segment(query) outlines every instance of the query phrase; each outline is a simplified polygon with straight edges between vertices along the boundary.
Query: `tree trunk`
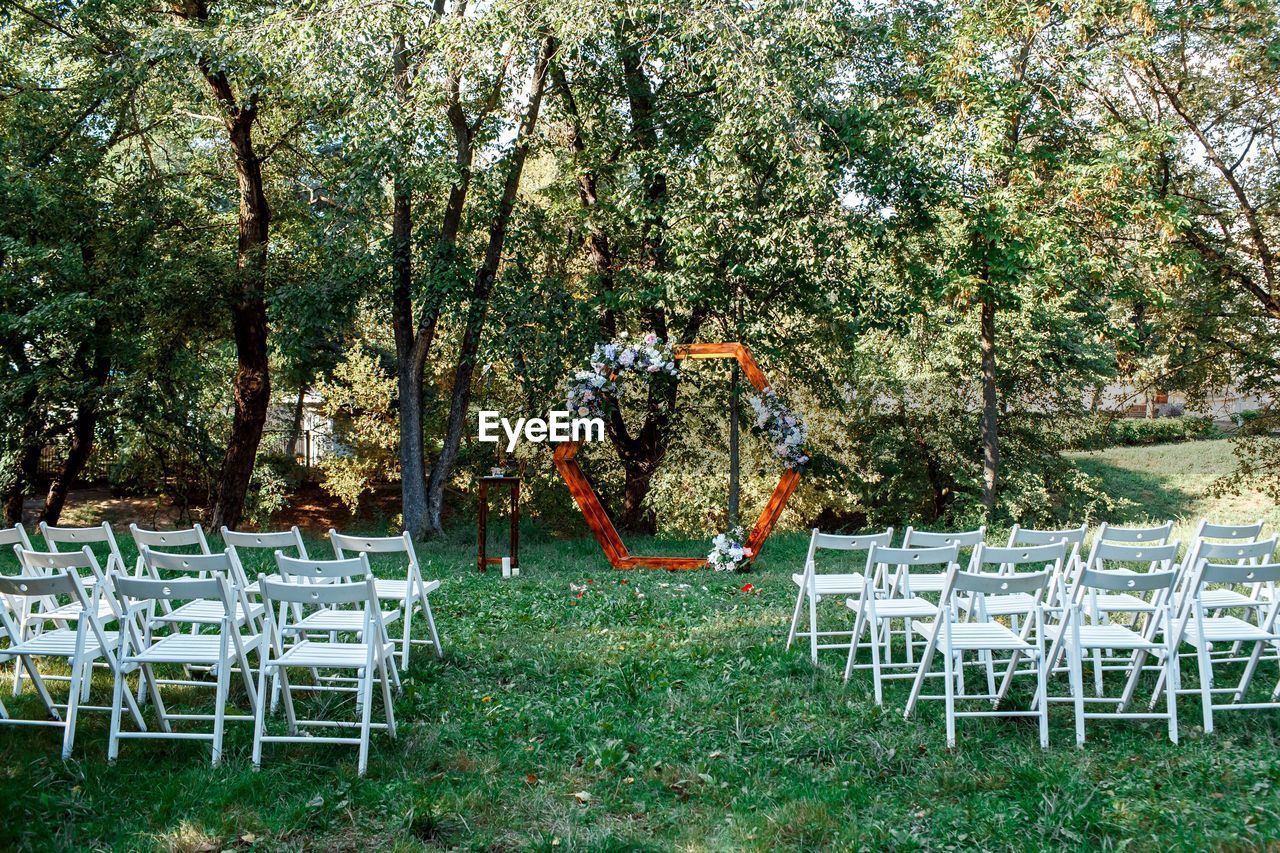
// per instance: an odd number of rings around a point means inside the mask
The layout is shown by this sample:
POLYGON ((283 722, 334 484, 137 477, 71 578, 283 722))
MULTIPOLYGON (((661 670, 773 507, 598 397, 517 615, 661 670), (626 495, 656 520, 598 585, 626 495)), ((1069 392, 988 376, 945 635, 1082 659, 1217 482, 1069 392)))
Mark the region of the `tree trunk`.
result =
POLYGON ((61 468, 51 481, 40 520, 51 525, 57 525, 69 491, 82 472, 92 452, 100 410, 102 393, 110 376, 111 361, 108 345, 112 331, 110 320, 103 315, 94 320, 93 337, 94 357, 91 369, 92 390, 81 395, 77 407, 69 450, 61 468))
POLYGON ((501 259, 510 219, 516 200, 523 168, 537 122, 546 80, 548 64, 557 47, 555 38, 548 36, 543 39, 533 68, 529 91, 529 105, 521 124, 508 167, 500 203, 491 224, 484 260, 476 275, 457 363, 443 446, 432 467, 427 486, 427 531, 435 536, 442 532, 443 493, 461 444, 481 337, 486 319, 489 299, 501 259))
MULTIPOLYGON (((308 385, 304 384, 299 388, 289 428, 282 451, 287 457, 296 458, 297 452, 297 446, 302 434, 302 428, 305 399, 308 385)), ((304 460, 308 465, 310 460, 304 460)))
POLYGON ((982 300, 980 326, 982 400, 981 439, 983 451, 983 504, 989 517, 994 510, 996 499, 999 467, 998 412, 995 318, 996 311, 994 294, 988 292, 982 300))
POLYGON ((740 367, 735 361, 732 367, 729 407, 729 478, 728 501, 728 525, 731 529, 739 523, 740 501, 740 409, 741 404, 740 393, 740 367))
MULTIPOLYGON (((393 185, 392 240, 393 324, 397 355, 397 385, 399 428, 399 454, 401 481, 403 526, 415 538, 421 538, 426 531, 426 482, 422 422, 422 381, 426 355, 432 334, 419 334, 415 327, 412 303, 413 261, 412 252, 412 232, 413 228, 411 187, 400 173, 396 175, 393 185)), ((405 41, 402 33, 393 37, 393 85, 403 108, 409 96, 409 73, 405 41)))
MULTIPOLYGON (((6 491, 4 503, 5 522, 9 525, 22 523, 24 502, 27 490, 36 478, 41 451, 39 412, 37 405, 39 385, 34 381, 29 381, 20 398, 22 423, 19 446, 19 457, 15 466, 13 479, 6 491)), ((21 368, 27 360, 19 343, 15 348, 15 363, 21 368)))
POLYGON ((624 475, 623 510, 619 520, 621 528, 628 532, 643 535, 653 535, 656 531, 656 514, 645 503, 651 485, 651 481, 661 457, 651 459, 623 461, 624 475))
MULTIPOLYGON (((270 400, 267 312, 265 298, 270 211, 264 192, 261 162, 254 148, 253 129, 257 114, 257 94, 250 94, 243 103, 238 101, 227 75, 202 55, 195 61, 218 103, 227 132, 237 180, 239 198, 237 260, 239 287, 231 317, 238 364, 233 388, 234 416, 210 522, 215 529, 224 525, 233 529, 240 523, 270 400)), ((179 19, 207 25, 209 13, 207 0, 178 0, 171 8, 179 19)))

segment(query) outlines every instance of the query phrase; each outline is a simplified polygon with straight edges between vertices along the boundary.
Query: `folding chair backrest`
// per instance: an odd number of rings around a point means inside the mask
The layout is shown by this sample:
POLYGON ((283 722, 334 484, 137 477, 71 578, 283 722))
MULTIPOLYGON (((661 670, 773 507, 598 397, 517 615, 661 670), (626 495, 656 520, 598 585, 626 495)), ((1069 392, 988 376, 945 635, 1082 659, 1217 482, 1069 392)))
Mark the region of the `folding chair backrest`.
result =
POLYGON ((1173 522, 1170 520, 1161 525, 1149 527, 1122 527, 1112 526, 1105 523, 1100 526, 1097 539, 1102 542, 1138 544, 1162 544, 1167 541, 1172 532, 1173 522))
POLYGON ((1141 573, 1121 572, 1086 568, 1081 574, 1078 583, 1088 589, 1092 589, 1123 592, 1146 592, 1171 588, 1177 580, 1178 573, 1174 570, 1167 570, 1141 573))
POLYGON ((105 575, 96 557, 87 545, 78 550, 62 552, 53 551, 45 552, 22 549, 15 545, 15 551, 24 570, 29 570, 47 573, 51 572, 72 571, 79 577, 86 577, 85 570, 96 579, 101 580, 105 575))
POLYGON ((1053 575, 1052 571, 1047 570, 1033 573, 1013 574, 996 574, 960 571, 955 574, 952 584, 952 590, 956 592, 968 592, 981 594, 1006 595, 1019 593, 1030 594, 1040 593, 1046 590, 1053 575))
POLYGON ((232 557, 229 553, 199 554, 178 554, 153 550, 144 544, 139 552, 144 564, 151 571, 173 571, 191 574, 202 574, 206 572, 225 575, 234 581, 236 578, 236 568, 232 557))
POLYGON ((0 528, 0 546, 10 546, 19 545, 28 550, 32 550, 32 545, 28 536, 24 528, 20 524, 16 524, 11 527, 5 528, 0 528))
POLYGON ((300 584, 288 581, 278 576, 259 575, 259 586, 264 597, 272 602, 322 606, 337 604, 369 603, 376 600, 376 589, 371 578, 361 582, 332 584, 300 584))
POLYGON ((1055 568, 1060 566, 1067 553, 1067 543, 1059 541, 1051 544, 1014 547, 1005 547, 980 545, 976 548, 974 558, 974 568, 980 572, 986 565, 1008 572, 1017 570, 1017 567, 1053 564, 1055 568))
POLYGON ((1198 542, 1195 551, 1197 561, 1208 561, 1221 563, 1230 560, 1240 562, 1264 563, 1270 560, 1276 548, 1277 540, 1274 536, 1269 539, 1251 542, 1198 542))
POLYGON ((887 546, 891 543, 893 532, 892 527, 881 533, 858 535, 843 535, 822 533, 816 528, 812 530, 811 543, 813 550, 826 550, 857 551, 866 550, 873 546, 887 546))
POLYGON ((1208 563, 1203 566, 1200 576, 1200 585, 1215 584, 1248 585, 1253 584, 1273 584, 1280 581, 1280 563, 1270 563, 1258 565, 1249 565, 1208 563))
POLYGON ((275 558, 280 576, 284 578, 296 578, 315 583, 329 583, 350 579, 358 579, 362 580, 371 574, 367 555, 362 553, 356 557, 333 560, 300 559, 287 556, 280 551, 275 551, 275 558))
POLYGON ((120 560, 120 551, 110 524, 105 522, 98 526, 82 527, 56 527, 40 521, 40 534, 50 551, 60 551, 59 545, 67 545, 74 551, 86 545, 104 544, 108 546, 110 556, 120 560))
POLYGON ((1088 531, 1088 525, 1083 525, 1077 528, 1071 528, 1056 530, 1024 528, 1016 524, 1010 534, 1008 547, 1047 545, 1065 541, 1071 546, 1078 546, 1083 543, 1088 531))
POLYGON ((203 530, 199 524, 195 524, 191 528, 165 531, 141 529, 135 524, 130 524, 130 533, 139 551, 144 545, 154 552, 159 550, 168 551, 172 549, 196 547, 203 555, 211 552, 203 530))
POLYGON ((116 575, 114 581, 118 594, 130 602, 214 600, 224 603, 225 608, 229 595, 224 577, 217 575, 207 578, 181 578, 173 579, 133 578, 122 575, 116 575))
POLYGON ((416 563, 416 556, 412 543, 407 533, 397 536, 383 537, 361 536, 342 534, 331 528, 330 537, 336 556, 340 559, 344 558, 347 552, 352 552, 373 554, 378 553, 406 553, 416 563))
POLYGON ((868 565, 904 566, 909 569, 915 566, 947 566, 958 561, 959 545, 945 547, 874 547, 869 550, 868 565))
POLYGON ((63 571, 48 575, 32 575, 0 576, 0 596, 16 598, 40 598, 61 595, 75 595, 77 585, 72 573, 63 571))
POLYGON ((1258 539, 1265 524, 1264 520, 1260 519, 1250 524, 1236 525, 1218 524, 1205 521, 1201 521, 1196 533, 1196 539, 1210 539, 1240 541, 1253 541, 1258 539))
MULTIPOLYGON (((9 553, 10 548, 28 550, 32 550, 32 545, 25 530, 21 525, 16 524, 8 528, 0 528, 0 547, 0 552, 9 553)), ((7 556, 0 564, 4 571, 9 571, 7 556)), ((21 573, 21 565, 20 561, 14 567, 21 573)))
POLYGON ((971 531, 949 532, 923 531, 908 527, 904 536, 902 547, 946 547, 955 545, 962 549, 971 549, 984 542, 986 531, 985 525, 971 531))
POLYGON ((1101 569, 1109 565, 1121 564, 1154 566, 1169 563, 1175 560, 1180 546, 1178 542, 1152 545, 1134 544, 1122 544, 1110 541, 1100 541, 1095 543, 1090 555, 1089 567, 1093 569, 1101 569))

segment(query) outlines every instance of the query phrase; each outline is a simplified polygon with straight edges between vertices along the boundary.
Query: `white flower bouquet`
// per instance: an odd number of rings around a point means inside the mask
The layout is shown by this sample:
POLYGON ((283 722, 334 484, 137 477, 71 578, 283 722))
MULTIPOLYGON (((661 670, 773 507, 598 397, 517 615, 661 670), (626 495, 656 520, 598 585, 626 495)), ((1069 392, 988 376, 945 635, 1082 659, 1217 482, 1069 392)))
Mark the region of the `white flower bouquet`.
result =
POLYGON ((742 568, 753 556, 751 549, 746 546, 746 536, 742 527, 736 526, 728 531, 720 534, 713 538, 711 551, 708 555, 707 563, 714 571, 736 571, 742 568))
POLYGON ((799 416, 792 412, 771 388, 765 388, 759 396, 750 396, 749 401, 754 413, 754 425, 769 441, 775 453, 790 470, 803 470, 811 459, 804 447, 807 436, 807 428, 799 416))
POLYGON ((568 382, 567 401, 569 411, 583 417, 601 415, 609 400, 615 399, 627 373, 637 373, 647 377, 658 375, 678 376, 679 372, 672 347, 652 333, 647 334, 637 341, 632 341, 624 331, 613 341, 598 343, 594 348, 589 361, 590 369, 578 370, 568 382))

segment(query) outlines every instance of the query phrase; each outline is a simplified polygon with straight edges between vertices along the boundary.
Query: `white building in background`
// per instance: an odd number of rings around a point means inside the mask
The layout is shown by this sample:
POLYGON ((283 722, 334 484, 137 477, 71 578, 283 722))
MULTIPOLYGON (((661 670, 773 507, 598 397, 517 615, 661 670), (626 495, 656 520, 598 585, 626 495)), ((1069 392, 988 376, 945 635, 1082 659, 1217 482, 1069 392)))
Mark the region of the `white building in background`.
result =
POLYGON ((1244 393, 1233 387, 1215 389, 1193 403, 1183 391, 1157 391, 1141 390, 1134 386, 1121 383, 1113 383, 1103 388, 1098 403, 1100 409, 1113 411, 1118 410, 1131 417, 1166 416, 1182 414, 1209 417, 1217 421, 1234 421, 1241 412, 1260 409, 1271 404, 1272 398, 1244 393))

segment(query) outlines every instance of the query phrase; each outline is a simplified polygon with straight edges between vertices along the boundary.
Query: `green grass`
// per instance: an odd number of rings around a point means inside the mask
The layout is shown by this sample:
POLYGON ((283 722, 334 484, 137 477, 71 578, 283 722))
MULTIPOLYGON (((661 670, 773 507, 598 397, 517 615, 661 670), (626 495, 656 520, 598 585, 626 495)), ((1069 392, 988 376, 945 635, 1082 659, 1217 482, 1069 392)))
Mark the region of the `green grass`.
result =
MULTIPOLYGON (((1091 722, 1087 749, 1075 750, 1069 710, 1054 707, 1049 751, 1040 751, 1032 721, 962 720, 957 750, 946 751, 940 703, 929 703, 912 722, 901 720, 908 684, 891 683, 883 711, 872 705, 869 674, 840 684, 841 654, 829 651, 815 670, 802 650, 783 650, 794 588, 787 576, 803 557, 804 536, 777 535, 750 576, 608 570, 593 541, 551 542, 528 531, 522 577, 508 581, 475 574, 470 536, 421 547, 431 575, 445 580, 433 599, 448 653, 440 662, 417 650, 397 708, 400 738, 375 737, 368 777, 355 778, 355 748, 270 745, 259 773, 250 769, 250 726, 230 725, 225 764, 211 770, 205 743, 125 742, 117 766, 106 765, 106 715, 85 714, 73 761, 59 761, 56 732, 0 728, 0 846, 41 848, 318 849, 625 849, 1072 848, 1197 849, 1226 846, 1262 847, 1280 837, 1280 713, 1221 714, 1216 734, 1203 736, 1195 702, 1181 702, 1184 743, 1173 748, 1159 723, 1091 722)), ((1226 509, 1201 495, 1218 443, 1091 453, 1084 462, 1157 516, 1226 509)), ((18 714, 36 716, 30 695, 6 703, 18 714)), ((843 619, 839 603, 825 602, 826 619, 843 619)), ((106 681, 98 678, 95 700, 110 698, 106 681)), ((1271 664, 1261 680, 1275 683, 1271 664)))

